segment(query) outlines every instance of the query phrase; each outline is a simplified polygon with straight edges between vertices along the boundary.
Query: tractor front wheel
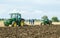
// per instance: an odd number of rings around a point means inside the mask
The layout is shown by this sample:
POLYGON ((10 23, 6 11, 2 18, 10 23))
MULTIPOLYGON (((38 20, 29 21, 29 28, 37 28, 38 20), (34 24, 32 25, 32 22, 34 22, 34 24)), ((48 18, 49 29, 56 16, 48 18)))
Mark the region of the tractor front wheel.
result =
POLYGON ((17 25, 17 24, 14 20, 12 23, 12 27, 16 27, 17 25))

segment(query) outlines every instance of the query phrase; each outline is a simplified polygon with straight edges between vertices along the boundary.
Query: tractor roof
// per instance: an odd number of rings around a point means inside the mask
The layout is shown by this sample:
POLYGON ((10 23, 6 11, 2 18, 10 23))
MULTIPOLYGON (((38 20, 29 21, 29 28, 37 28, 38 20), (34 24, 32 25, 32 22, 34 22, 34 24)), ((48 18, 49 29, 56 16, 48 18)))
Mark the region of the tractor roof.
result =
POLYGON ((22 18, 20 19, 25 21, 25 19, 22 18))
POLYGON ((12 13, 9 15, 22 15, 19 13, 12 13))

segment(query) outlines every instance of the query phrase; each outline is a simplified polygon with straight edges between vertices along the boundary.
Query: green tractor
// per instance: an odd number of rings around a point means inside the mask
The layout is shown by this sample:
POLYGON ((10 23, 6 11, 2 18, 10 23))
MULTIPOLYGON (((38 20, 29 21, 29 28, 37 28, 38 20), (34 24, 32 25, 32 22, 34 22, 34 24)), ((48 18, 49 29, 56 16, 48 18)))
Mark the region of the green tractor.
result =
POLYGON ((10 16, 11 14, 11 18, 4 21, 4 25, 7 26, 12 25, 12 27, 21 26, 25 25, 24 24, 24 19, 21 18, 21 14, 17 13, 11 13, 10 16))
POLYGON ((48 25, 46 24, 51 25, 52 25, 52 21, 48 19, 48 17, 47 16, 43 16, 41 21, 41 25, 48 25))

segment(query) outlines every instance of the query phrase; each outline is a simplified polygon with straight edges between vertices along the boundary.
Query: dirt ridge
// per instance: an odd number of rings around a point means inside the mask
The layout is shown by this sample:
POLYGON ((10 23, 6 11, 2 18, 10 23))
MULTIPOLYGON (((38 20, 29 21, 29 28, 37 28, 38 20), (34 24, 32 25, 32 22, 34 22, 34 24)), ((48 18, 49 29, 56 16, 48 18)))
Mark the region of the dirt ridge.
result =
POLYGON ((41 26, 26 26, 14 27, 0 27, 0 38, 60 38, 60 25, 53 25, 51 26, 45 25, 41 26))

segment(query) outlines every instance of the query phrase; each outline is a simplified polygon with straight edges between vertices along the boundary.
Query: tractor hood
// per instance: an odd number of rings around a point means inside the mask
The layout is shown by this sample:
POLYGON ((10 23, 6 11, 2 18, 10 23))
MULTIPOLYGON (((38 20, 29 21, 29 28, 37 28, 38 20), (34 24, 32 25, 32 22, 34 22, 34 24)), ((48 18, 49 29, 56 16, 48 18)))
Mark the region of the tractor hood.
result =
POLYGON ((11 24, 12 19, 11 21, 11 19, 6 19, 8 20, 4 20, 4 24, 8 26, 10 24, 11 24))

